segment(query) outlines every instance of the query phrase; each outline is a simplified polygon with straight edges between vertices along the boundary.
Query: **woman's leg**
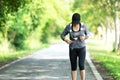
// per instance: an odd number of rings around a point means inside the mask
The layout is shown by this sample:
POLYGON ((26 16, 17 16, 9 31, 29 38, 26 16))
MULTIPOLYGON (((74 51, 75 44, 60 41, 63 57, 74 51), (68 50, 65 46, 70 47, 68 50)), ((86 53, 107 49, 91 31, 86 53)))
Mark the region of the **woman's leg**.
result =
POLYGON ((80 72, 81 80, 85 80, 85 70, 80 70, 80 72))
POLYGON ((69 53, 71 65, 71 72, 72 80, 76 80, 77 76, 77 54, 75 49, 70 49, 70 55, 69 53))
POLYGON ((79 54, 78 53, 79 59, 79 66, 80 72, 81 80, 85 80, 85 65, 84 67, 85 63, 86 51, 86 47, 85 47, 83 48, 82 48, 78 50, 79 54))
POLYGON ((71 72, 72 80, 76 80, 77 78, 77 71, 76 70, 71 72))

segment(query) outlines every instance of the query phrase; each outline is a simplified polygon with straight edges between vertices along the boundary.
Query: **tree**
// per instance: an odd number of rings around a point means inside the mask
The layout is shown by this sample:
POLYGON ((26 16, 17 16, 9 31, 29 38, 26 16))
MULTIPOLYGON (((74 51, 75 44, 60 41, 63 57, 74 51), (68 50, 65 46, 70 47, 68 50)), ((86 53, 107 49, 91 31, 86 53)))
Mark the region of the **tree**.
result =
POLYGON ((0 0, 0 5, 1 3, 0 8, 0 12, 1 10, 0 15, 1 15, 0 24, 0 34, 2 34, 2 38, 4 38, 4 39, 3 43, 5 44, 3 44, 7 51, 8 45, 8 35, 9 27, 10 27, 9 23, 5 22, 8 20, 9 14, 11 14, 18 11, 19 8, 24 6, 25 4, 26 3, 30 1, 28 0, 0 0))
POLYGON ((120 1, 118 0, 103 0, 99 1, 93 0, 93 2, 97 2, 98 6, 100 7, 101 11, 105 13, 106 16, 112 17, 114 21, 115 33, 115 38, 114 47, 113 51, 117 51, 118 50, 119 38, 119 26, 118 22, 119 24, 118 20, 119 22, 118 13, 120 10, 120 1))
POLYGON ((14 1, 12 0, 2 0, 1 3, 5 3, 2 6, 1 11, 2 9, 5 11, 1 12, 1 15, 2 13, 4 17, 3 18, 1 21, 1 23, 3 23, 0 28, 1 30, 0 32, 3 34, 4 42, 3 42, 2 38, 0 41, 3 43, 5 43, 5 41, 7 46, 9 44, 13 46, 17 49, 23 49, 25 45, 35 47, 37 46, 32 46, 37 43, 39 46, 39 43, 43 43, 49 42, 49 39, 52 38, 59 38, 59 36, 61 32, 62 28, 61 26, 63 26, 64 28, 65 23, 69 22, 70 18, 69 17, 71 14, 71 10, 70 12, 69 4, 65 1, 57 0, 23 0, 21 3, 21 0, 14 1), (66 5, 63 4, 66 3, 66 5), (4 9, 2 8, 6 8, 4 9), (11 3, 12 2, 14 3, 11 3), (49 37, 46 37, 47 36, 49 37))
POLYGON ((93 27, 91 26, 104 26, 106 29, 106 41, 107 39, 107 33, 109 28, 110 30, 111 25, 110 25, 112 20, 115 20, 112 23, 114 22, 114 27, 113 27, 115 30, 115 36, 114 47, 113 51, 116 51, 118 48, 118 43, 120 43, 119 40, 119 24, 118 20, 119 22, 118 14, 120 10, 120 1, 118 0, 94 0, 88 1, 90 0, 74 0, 73 8, 72 9, 73 11, 77 11, 80 12, 83 17, 81 18, 86 20, 83 20, 88 23, 91 28, 93 27))

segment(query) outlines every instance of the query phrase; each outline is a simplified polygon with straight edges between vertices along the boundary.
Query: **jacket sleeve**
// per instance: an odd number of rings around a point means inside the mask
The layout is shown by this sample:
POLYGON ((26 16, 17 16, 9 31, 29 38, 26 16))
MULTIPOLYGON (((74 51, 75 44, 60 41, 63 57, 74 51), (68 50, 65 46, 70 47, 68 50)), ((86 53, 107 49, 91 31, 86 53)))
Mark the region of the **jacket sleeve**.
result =
POLYGON ((64 40, 65 40, 65 36, 69 33, 69 26, 67 25, 61 34, 61 39, 64 40))
POLYGON ((88 39, 89 35, 89 32, 85 24, 84 23, 85 32, 84 30, 85 34, 85 39, 88 39))

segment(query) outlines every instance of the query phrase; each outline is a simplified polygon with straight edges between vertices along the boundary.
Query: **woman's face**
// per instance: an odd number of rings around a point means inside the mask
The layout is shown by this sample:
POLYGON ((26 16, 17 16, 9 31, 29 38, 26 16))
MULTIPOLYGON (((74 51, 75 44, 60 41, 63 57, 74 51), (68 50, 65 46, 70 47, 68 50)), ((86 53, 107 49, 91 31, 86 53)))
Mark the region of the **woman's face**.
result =
POLYGON ((78 23, 74 23, 73 26, 78 26, 80 24, 78 23))

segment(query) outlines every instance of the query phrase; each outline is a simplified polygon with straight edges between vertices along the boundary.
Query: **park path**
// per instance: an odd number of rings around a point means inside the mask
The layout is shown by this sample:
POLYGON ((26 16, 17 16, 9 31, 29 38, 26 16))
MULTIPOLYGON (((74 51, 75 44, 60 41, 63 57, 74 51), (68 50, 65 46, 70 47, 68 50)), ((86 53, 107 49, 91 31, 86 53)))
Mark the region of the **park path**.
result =
MULTIPOLYGON (((41 50, 34 53, 33 54, 21 59, 15 61, 9 64, 4 66, 1 68, 0 69, 0 80, 71 80, 70 67, 69 57, 68 50, 68 45, 64 43, 59 43, 61 44, 56 44, 52 45, 49 47, 41 50)), ((85 64, 86 72, 86 77, 87 79, 85 80, 99 80, 97 79, 96 79, 95 75, 92 70, 94 70, 95 69, 91 69, 90 65, 88 60, 86 60, 85 64)), ((80 80, 79 71, 78 73, 77 80, 80 80)), ((87 54, 87 59, 89 58, 88 53, 87 54)))

